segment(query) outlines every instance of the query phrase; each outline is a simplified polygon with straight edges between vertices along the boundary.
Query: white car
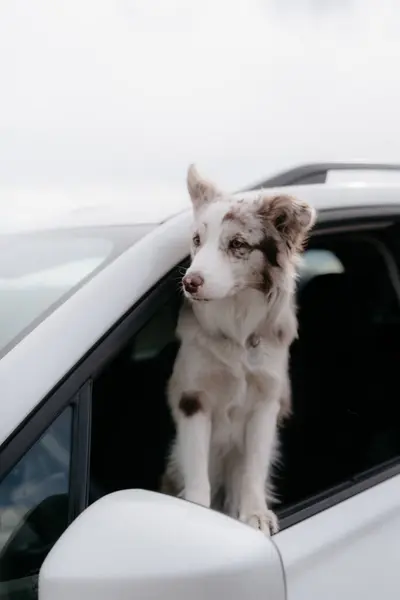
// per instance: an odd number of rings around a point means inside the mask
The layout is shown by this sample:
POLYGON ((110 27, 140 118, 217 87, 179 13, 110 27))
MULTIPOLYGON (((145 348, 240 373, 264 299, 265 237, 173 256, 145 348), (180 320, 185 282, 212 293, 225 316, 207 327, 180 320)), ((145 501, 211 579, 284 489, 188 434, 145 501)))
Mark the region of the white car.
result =
POLYGON ((300 336, 292 348, 293 416, 282 431, 282 465, 275 475, 281 531, 271 538, 217 512, 156 493, 173 429, 165 399, 165 386, 177 350, 173 331, 180 301, 179 278, 188 259, 191 209, 157 223, 133 222, 132 216, 96 211, 75 214, 50 228, 0 236, 0 599, 9 600, 151 600, 245 600, 370 600, 400 598, 400 275, 400 184, 326 183, 326 174, 334 171, 397 172, 394 165, 306 165, 263 183, 275 193, 283 189, 315 204, 319 217, 300 268, 298 295, 300 336))

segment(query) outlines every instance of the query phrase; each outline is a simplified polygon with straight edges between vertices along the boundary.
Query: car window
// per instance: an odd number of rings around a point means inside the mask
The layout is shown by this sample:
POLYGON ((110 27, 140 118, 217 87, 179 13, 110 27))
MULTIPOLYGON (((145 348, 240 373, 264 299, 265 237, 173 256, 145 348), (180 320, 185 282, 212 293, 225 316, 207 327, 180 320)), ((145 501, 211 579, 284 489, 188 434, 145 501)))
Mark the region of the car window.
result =
POLYGON ((156 312, 145 326, 138 332, 132 345, 132 364, 156 358, 159 353, 169 344, 174 342, 176 338, 175 333, 176 326, 177 310, 174 304, 170 302, 165 304, 160 310, 156 312))
POLYGON ((0 600, 35 600, 37 596, 37 581, 40 568, 46 556, 56 541, 67 527, 69 514, 69 496, 73 408, 68 407, 5 477, 0 483, 0 600))
MULTIPOLYGON (((312 240, 304 257, 302 274, 303 288, 297 296, 299 336, 291 347, 290 366, 293 412, 280 431, 281 460, 273 474, 280 514, 293 517, 298 507, 317 504, 321 495, 330 495, 338 486, 350 491, 355 481, 367 481, 372 473, 383 472, 391 464, 400 460, 400 407, 395 393, 400 352, 399 334, 400 307, 386 253, 381 251, 375 235, 365 240, 365 235, 334 235, 312 240), (384 409, 376 411, 376 398, 384 409)), ((93 375, 90 501, 117 490, 136 487, 158 491, 174 434, 174 428, 167 402, 166 391, 179 344, 174 337, 177 311, 181 298, 175 270, 171 275, 171 298, 149 307, 148 320, 139 331, 132 332, 130 342, 110 357, 110 362, 93 375)), ((393 239, 399 239, 399 227, 393 233, 393 239)))
POLYGON ((126 249, 146 233, 149 228, 145 226, 133 227, 104 227, 79 230, 63 230, 0 235, 0 358, 16 343, 44 318, 126 249))
MULTIPOLYGON (((351 234, 313 239, 307 253, 309 270, 297 299, 299 328, 299 336, 291 350, 291 370, 293 415, 281 434, 282 464, 280 493, 288 506, 308 499, 336 486, 351 486, 353 481, 366 479, 400 457, 399 412, 396 389, 399 358, 399 340, 400 306, 395 284, 399 277, 392 266, 389 234, 351 234)), ((392 234, 399 236, 397 227, 392 234)))
POLYGON ((342 273, 344 269, 343 265, 339 258, 331 251, 326 249, 316 249, 305 250, 299 268, 299 289, 305 286, 311 279, 317 275, 335 273, 342 273))
POLYGON ((134 487, 157 490, 164 466, 172 431, 172 425, 165 394, 168 375, 172 368, 178 345, 175 334, 177 315, 181 298, 179 293, 170 299, 153 313, 145 325, 132 338, 129 343, 107 367, 93 381, 93 403, 92 407, 90 497, 91 503, 106 494, 117 490, 134 487), (134 460, 140 456, 145 456, 146 460, 134 460))

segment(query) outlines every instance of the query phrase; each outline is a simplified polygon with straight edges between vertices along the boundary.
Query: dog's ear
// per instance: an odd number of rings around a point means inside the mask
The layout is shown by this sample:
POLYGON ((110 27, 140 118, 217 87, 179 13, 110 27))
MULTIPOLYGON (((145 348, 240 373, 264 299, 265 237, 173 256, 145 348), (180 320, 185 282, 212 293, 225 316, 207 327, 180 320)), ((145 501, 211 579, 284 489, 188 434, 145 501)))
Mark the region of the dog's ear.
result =
POLYGON ((306 237, 308 232, 314 224, 316 219, 316 211, 308 204, 288 195, 280 195, 273 197, 265 197, 262 199, 261 210, 262 217, 274 226, 276 230, 286 242, 297 249, 300 249, 306 237))
POLYGON ((195 210, 199 209, 202 205, 213 201, 222 195, 222 194, 214 184, 200 176, 194 164, 189 166, 187 177, 187 185, 190 196, 195 210))

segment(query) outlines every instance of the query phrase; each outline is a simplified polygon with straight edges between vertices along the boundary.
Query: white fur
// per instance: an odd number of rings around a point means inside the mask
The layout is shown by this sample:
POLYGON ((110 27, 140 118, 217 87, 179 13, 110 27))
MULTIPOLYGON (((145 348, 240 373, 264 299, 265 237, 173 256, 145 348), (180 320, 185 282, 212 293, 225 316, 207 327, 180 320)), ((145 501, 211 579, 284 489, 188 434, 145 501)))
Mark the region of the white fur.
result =
MULTIPOLYGON (((223 511, 266 533, 278 531, 278 521, 267 502, 267 484, 271 467, 276 455, 278 416, 289 403, 288 357, 290 344, 296 335, 297 326, 293 303, 295 255, 285 263, 284 268, 276 269, 273 276, 274 285, 268 294, 252 286, 265 262, 260 251, 254 250, 244 259, 230 256, 226 243, 238 228, 238 223, 223 218, 237 201, 223 196, 213 185, 199 178, 196 171, 191 170, 187 179, 195 211, 195 230, 201 238, 201 244, 192 250, 192 263, 186 275, 199 272, 205 282, 196 294, 188 294, 180 315, 177 332, 181 344, 168 387, 169 401, 177 428, 177 434, 166 471, 164 485, 188 500, 207 506, 216 506, 220 491, 224 490, 223 511), (198 398, 198 409, 189 414, 182 410, 182 397, 198 398)), ((252 212, 254 205, 245 206, 239 208, 247 214, 247 227, 238 229, 251 244, 257 244, 263 235, 259 220, 252 212)))

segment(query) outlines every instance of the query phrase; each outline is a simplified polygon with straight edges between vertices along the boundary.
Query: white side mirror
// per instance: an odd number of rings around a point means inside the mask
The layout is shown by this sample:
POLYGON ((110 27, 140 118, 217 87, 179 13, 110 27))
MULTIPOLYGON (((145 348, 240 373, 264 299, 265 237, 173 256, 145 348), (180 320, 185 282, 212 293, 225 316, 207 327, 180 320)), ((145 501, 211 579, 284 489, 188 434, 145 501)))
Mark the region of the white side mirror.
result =
POLYGON ((285 600, 284 578, 278 552, 272 541, 256 530, 221 514, 176 498, 141 490, 130 490, 115 493, 105 497, 88 508, 76 519, 59 540, 44 562, 39 579, 39 600, 223 600, 285 600))

